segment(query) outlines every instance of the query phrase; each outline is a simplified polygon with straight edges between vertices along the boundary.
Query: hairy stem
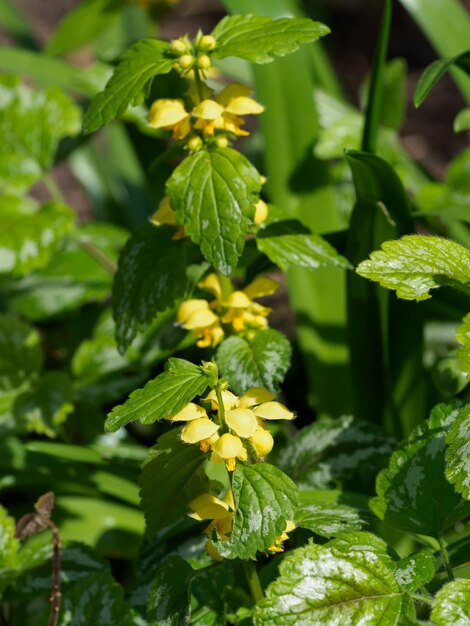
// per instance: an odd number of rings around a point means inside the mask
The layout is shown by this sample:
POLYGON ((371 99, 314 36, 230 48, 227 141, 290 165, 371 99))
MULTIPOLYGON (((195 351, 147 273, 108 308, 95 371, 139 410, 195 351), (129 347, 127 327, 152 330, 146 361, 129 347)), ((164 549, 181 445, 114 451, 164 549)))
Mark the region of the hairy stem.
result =
POLYGON ((442 537, 439 535, 438 540, 443 561, 448 577, 450 581, 454 581, 455 577, 452 568, 449 558, 445 543, 442 537))
POLYGON ((53 589, 50 597, 51 607, 51 612, 48 624, 48 626, 57 626, 60 610, 61 598, 60 583, 61 561, 61 551, 60 553, 61 545, 58 527, 50 519, 46 524, 52 530, 53 552, 53 589))
POLYGON ((256 563, 252 561, 243 561, 243 565, 246 578, 254 601, 257 603, 263 599, 264 597, 263 591, 260 583, 256 567, 256 563))

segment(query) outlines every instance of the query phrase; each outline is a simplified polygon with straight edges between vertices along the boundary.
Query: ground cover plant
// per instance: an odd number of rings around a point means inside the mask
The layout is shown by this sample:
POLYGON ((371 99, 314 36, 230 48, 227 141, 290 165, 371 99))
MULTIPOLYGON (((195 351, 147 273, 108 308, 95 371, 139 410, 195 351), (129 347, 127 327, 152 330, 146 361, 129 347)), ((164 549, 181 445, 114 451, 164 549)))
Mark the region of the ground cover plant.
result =
MULTIPOLYGON (((75 4, 43 49, 14 2, 1 0, 0 20, 13 43, 0 49, 0 218, 0 626, 338 625, 470 625, 470 191, 470 148, 455 156, 441 180, 411 156, 398 137, 405 118, 406 62, 388 54, 394 2, 384 0, 370 71, 362 86, 360 110, 346 100, 325 51, 336 30, 323 19, 326 3, 261 0, 224 0, 220 19, 208 28, 190 28, 173 19, 179 35, 166 37, 164 25, 176 2, 89 0, 75 4), (87 192, 92 215, 78 221, 56 172, 62 167, 73 173, 87 192), (294 332, 275 315, 286 305, 286 286, 296 321, 294 332)), ((401 0, 435 50, 435 61, 423 71, 413 94, 416 108, 432 100, 441 82, 452 74, 470 108, 470 16, 457 0, 401 0)), ((470 129, 470 109, 462 107, 453 124, 456 134, 470 129)))

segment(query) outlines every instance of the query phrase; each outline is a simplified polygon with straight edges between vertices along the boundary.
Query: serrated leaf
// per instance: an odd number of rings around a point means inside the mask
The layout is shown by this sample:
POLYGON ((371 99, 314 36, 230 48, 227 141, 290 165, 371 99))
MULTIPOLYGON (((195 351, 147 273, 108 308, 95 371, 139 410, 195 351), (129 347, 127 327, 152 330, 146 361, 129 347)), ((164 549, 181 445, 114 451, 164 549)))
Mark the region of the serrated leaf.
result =
POLYGON ((295 522, 300 527, 308 529, 323 537, 331 538, 345 532, 356 531, 362 529, 363 523, 356 509, 352 507, 332 501, 323 491, 301 491, 299 506, 295 516, 295 522))
POLYGON ((154 318, 156 313, 174 305, 176 299, 184 295, 188 285, 188 279, 186 274, 187 260, 187 245, 183 240, 173 241, 174 228, 167 226, 156 226, 147 222, 135 231, 121 254, 113 288, 113 312, 116 325, 116 339, 121 353, 131 344, 139 328, 146 328, 154 318))
POLYGON ((351 484, 355 486, 358 480, 369 480, 376 470, 384 466, 393 450, 393 440, 383 435, 368 423, 354 420, 351 416, 344 416, 335 420, 325 419, 304 428, 281 450, 277 459, 278 466, 290 476, 301 489, 322 489, 334 486, 337 481, 351 484))
POLYGON ((457 329, 456 338, 462 347, 457 352, 457 356, 459 367, 466 375, 469 380, 470 378, 470 313, 464 317, 463 324, 457 329))
POLYGON ((302 267, 310 270, 314 270, 324 267, 332 267, 344 269, 351 269, 350 263, 343 257, 324 239, 318 235, 313 234, 297 220, 289 220, 274 223, 259 231, 256 240, 258 249, 262 252, 283 271, 287 271, 291 267, 302 267))
POLYGON ((10 196, 0 197, 0 208, 2 215, 2 229, 0 233, 0 273, 9 272, 20 275, 42 266, 46 265, 58 243, 72 228, 74 221, 74 213, 65 205, 55 202, 50 202, 38 207, 29 199, 10 196))
POLYGON ((201 250, 206 259, 224 276, 230 275, 236 267, 238 259, 244 249, 244 236, 252 229, 256 203, 261 188, 260 175, 251 163, 240 153, 230 148, 218 148, 209 150, 203 149, 188 157, 176 168, 167 184, 166 192, 176 213, 178 222, 184 225, 186 234, 197 244, 201 245, 201 250))
POLYGON ((0 190, 14 193, 24 191, 41 178, 46 170, 50 167, 59 141, 64 136, 77 134, 80 127, 80 111, 70 98, 57 88, 51 88, 45 91, 34 91, 24 86, 20 85, 11 90, 3 89, 0 100, 0 135, 6 139, 0 143, 0 190))
POLYGON ((431 614, 431 620, 438 626, 467 626, 470 622, 470 580, 466 579, 458 579, 448 583, 440 589, 435 598, 431 614))
POLYGON ((383 287, 396 290, 398 298, 421 301, 430 298, 430 290, 445 285, 470 285, 470 250, 453 241, 440 237, 417 235, 408 235, 399 240, 389 241, 382 244, 382 250, 372 253, 369 260, 361 262, 356 270, 358 274, 370 280, 378 282, 383 287))
POLYGON ((167 361, 164 372, 149 382, 141 389, 135 390, 129 397, 125 404, 115 407, 106 420, 105 429, 109 432, 113 432, 133 421, 139 420, 146 425, 161 419, 167 418, 177 414, 182 408, 196 396, 202 394, 208 384, 208 377, 201 368, 183 359, 172 358, 167 361))
POLYGON ((293 520, 298 503, 298 490, 294 483, 281 471, 275 467, 266 463, 264 464, 246 465, 238 464, 232 478, 232 490, 236 507, 231 535, 228 540, 215 542, 220 555, 229 559, 240 558, 246 560, 256 558, 257 551, 266 551, 276 538, 285 531, 287 521, 293 520))
POLYGON ((30 326, 8 315, 0 315, 0 389, 7 391, 19 387, 26 381, 37 375, 42 365, 43 358, 38 332, 30 326))
POLYGON ((176 428, 159 438, 158 443, 150 450, 149 457, 143 468, 139 481, 142 508, 145 514, 148 534, 153 537, 159 530, 184 517, 189 511, 189 502, 206 491, 209 485, 196 473, 206 458, 197 445, 183 443, 180 436, 180 429, 176 428))
POLYGON ((270 17, 247 15, 232 15, 224 18, 211 33, 217 41, 217 45, 212 54, 215 58, 221 59, 230 56, 236 56, 255 63, 268 63, 279 57, 295 52, 303 44, 312 43, 330 32, 329 28, 323 24, 304 18, 282 18, 274 20, 270 17))
POLYGON ((123 56, 121 61, 115 70, 104 91, 98 94, 93 100, 85 115, 83 122, 83 132, 88 134, 93 132, 124 114, 130 105, 137 105, 143 102, 149 91, 153 77, 159 74, 167 74, 172 68, 175 59, 168 56, 169 44, 162 41, 151 39, 143 39, 130 47, 123 56))
POLYGON ((16 400, 13 406, 13 412, 18 423, 27 431, 53 438, 57 436, 58 428, 73 410, 74 392, 72 382, 67 374, 63 372, 47 372, 32 385, 31 389, 21 394, 16 400))
POLYGON ((191 611, 189 585, 195 571, 184 559, 177 555, 170 555, 159 564, 152 585, 148 602, 147 618, 150 626, 186 626, 189 622, 191 611))
POLYGON ((406 604, 405 596, 386 564, 373 551, 363 552, 357 551, 346 553, 328 546, 309 545, 296 550, 281 562, 279 578, 268 587, 265 599, 258 604, 255 612, 254 621, 255 626, 309 626, 314 623, 329 626, 347 623, 353 625, 382 623, 392 626, 397 625, 406 604))
POLYGON ((435 574, 434 557, 430 552, 422 551, 402 559, 395 564, 393 569, 395 577, 402 589, 411 592, 418 590, 422 586, 428 583, 433 579, 435 574))
POLYGON ((446 436, 451 423, 456 419, 459 411, 457 404, 436 406, 431 413, 429 421, 414 431, 408 440, 393 453, 388 467, 378 474, 376 487, 378 496, 371 500, 370 506, 375 513, 388 524, 404 530, 434 537, 441 537, 446 530, 470 514, 470 503, 463 500, 445 478, 445 458, 446 436))
POLYGON ((445 473, 448 481, 455 486, 456 491, 462 494, 465 499, 470 500, 470 404, 464 407, 459 413, 450 428, 446 441, 448 447, 445 454, 446 468, 445 473))
POLYGON ((76 309, 86 303, 102 300, 110 294, 113 278, 109 270, 104 268, 100 262, 82 247, 89 245, 98 250, 112 264, 116 262, 119 250, 123 247, 128 234, 123 229, 107 224, 90 224, 74 229, 65 245, 52 256, 47 266, 18 281, 15 285, 10 302, 13 308, 29 319, 38 321, 76 309))
POLYGON ((88 626, 93 623, 102 626, 133 626, 134 623, 130 607, 125 603, 123 589, 113 578, 109 573, 96 573, 91 578, 77 583, 64 596, 61 617, 58 626, 88 626))
POLYGON ((216 358, 222 374, 228 381, 234 392, 241 395, 252 387, 264 387, 276 393, 289 367, 292 352, 290 344, 286 337, 274 329, 268 329, 256 332, 253 336, 244 338, 232 336, 222 342, 217 351, 216 358))
POLYGON ((87 0, 79 4, 74 10, 70 11, 62 21, 47 44, 47 53, 54 55, 62 55, 80 48, 88 43, 92 41, 112 24, 114 20, 118 18, 122 9, 122 3, 115 0, 87 0))
POLYGON ((447 59, 442 59, 434 62, 425 69, 419 80, 414 93, 414 103, 417 108, 422 104, 434 87, 447 72, 454 66, 459 68, 470 75, 470 52, 467 51, 447 59))

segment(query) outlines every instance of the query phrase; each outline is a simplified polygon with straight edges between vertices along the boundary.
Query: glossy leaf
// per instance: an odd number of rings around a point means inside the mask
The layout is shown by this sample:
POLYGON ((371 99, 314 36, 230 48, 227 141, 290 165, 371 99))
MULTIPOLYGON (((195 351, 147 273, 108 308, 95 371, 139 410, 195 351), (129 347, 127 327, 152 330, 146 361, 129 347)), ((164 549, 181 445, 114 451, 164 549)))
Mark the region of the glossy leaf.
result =
POLYGON ((422 586, 430 582, 434 577, 435 572, 434 557, 430 552, 425 551, 421 551, 404 558, 394 564, 394 575, 401 588, 407 591, 412 592, 417 590, 422 586))
POLYGON ((8 315, 0 315, 0 389, 7 390, 19 387, 26 381, 38 374, 42 364, 43 357, 38 332, 30 326, 8 315))
POLYGON ((83 131, 88 134, 93 132, 124 114, 129 106, 141 104, 149 92, 151 82, 155 75, 169 73, 175 60, 167 55, 169 44, 162 41, 151 39, 143 39, 130 47, 123 56, 121 61, 115 70, 104 91, 100 93, 94 98, 87 111, 83 123, 83 131))
POLYGON ((236 56, 255 63, 268 63, 279 57, 295 52, 303 44, 312 43, 330 32, 328 27, 320 23, 304 18, 283 18, 274 20, 268 17, 249 15, 235 15, 225 17, 212 32, 212 36, 217 40, 217 46, 212 54, 216 58, 224 58, 230 56, 236 56))
POLYGON ((188 157, 176 168, 167 184, 167 194, 176 213, 178 222, 184 225, 186 234, 190 236, 193 241, 201 246, 201 250, 206 259, 213 264, 217 271, 226 276, 232 273, 244 248, 244 236, 252 229, 256 203, 261 186, 259 173, 242 154, 230 148, 218 148, 210 150, 203 149, 188 157))
POLYGON ((144 329, 148 326, 158 312, 174 305, 176 299, 183 296, 188 286, 188 279, 186 274, 187 258, 187 245, 182 241, 176 241, 172 239, 176 229, 168 226, 157 227, 147 222, 135 231, 121 254, 113 288, 113 310, 116 323, 116 339, 121 353, 131 344, 139 328, 144 329))
POLYGON ((189 503, 199 495, 207 491, 208 486, 203 479, 198 476, 197 471, 202 465, 206 457, 199 449, 198 445, 187 444, 182 442, 179 429, 175 429, 160 437, 156 445, 150 450, 149 457, 144 466, 140 477, 141 497, 141 503, 145 514, 148 533, 152 536, 172 523, 186 516, 189 510, 189 503))
POLYGON ((2 96, 0 103, 0 132, 3 137, 8 137, 8 141, 3 141, 0 146, 0 187, 3 191, 16 193, 25 190, 42 178, 43 174, 51 165, 59 140, 65 136, 78 134, 80 124, 80 113, 78 108, 68 96, 56 88, 36 92, 24 86, 20 85, 12 89, 1 88, 2 96))
POLYGON ((462 325, 457 329, 456 338, 461 346, 457 352, 457 356, 460 369, 466 374, 467 378, 470 378, 470 313, 464 319, 462 325))
POLYGON ((445 458, 446 436, 450 425, 456 418, 459 411, 455 404, 435 406, 427 423, 414 431, 408 440, 395 451, 390 460, 389 466, 378 475, 376 484, 377 496, 372 500, 370 505, 373 511, 388 524, 409 531, 438 538, 449 528, 470 514, 470 503, 463 500, 445 478, 445 458))
POLYGON ((416 87, 414 98, 414 103, 417 108, 422 104, 434 87, 447 72, 454 66, 462 70, 468 75, 470 75, 470 52, 464 52, 448 59, 443 59, 436 61, 427 67, 421 76, 416 87))
POLYGON ((125 403, 116 407, 108 416, 105 426, 106 430, 113 432, 133 421, 139 420, 146 425, 161 419, 167 418, 177 414, 182 408, 196 396, 202 394, 208 385, 208 378, 204 371, 199 367, 187 361, 180 359, 172 358, 167 361, 164 372, 149 382, 141 389, 134 390, 125 403))
POLYGON ((279 467, 289 475, 301 489, 321 489, 334 486, 337 481, 348 482, 354 486, 358 480, 370 479, 373 469, 379 469, 385 465, 393 449, 393 440, 385 436, 366 422, 356 421, 349 415, 334 420, 324 419, 304 428, 280 451, 277 461, 279 467))
POLYGON ((280 577, 267 588, 266 598, 257 605, 254 620, 255 626, 309 626, 314 623, 332 625, 346 622, 351 625, 385 623, 391 626, 398 624, 405 605, 405 596, 385 562, 372 551, 366 552, 344 552, 334 547, 311 545, 297 549, 283 560, 280 566, 280 577))
POLYGON ((19 547, 19 541, 15 537, 15 521, 13 517, 8 516, 7 511, 0 505, 0 592, 2 591, 3 571, 4 570, 16 567, 17 558, 17 554, 19 547))
POLYGON ((356 509, 346 505, 335 502, 331 502, 329 498, 325 496, 325 492, 305 491, 301 491, 299 506, 295 516, 295 522, 299 527, 308 529, 323 537, 332 538, 342 533, 361 530, 363 523, 356 509))
POLYGON ((457 492, 461 494, 468 500, 470 500, 470 403, 461 409, 451 427, 447 436, 447 448, 445 456, 446 464, 446 476, 450 483, 454 485, 457 492))
POLYGON ((295 220, 276 222, 259 231, 256 240, 258 249, 262 252, 283 271, 287 271, 291 267, 301 267, 311 270, 315 270, 322 267, 329 267, 345 269, 351 269, 349 262, 342 256, 324 239, 318 235, 312 234, 299 222, 295 220))
POLYGON ((431 614, 431 620, 438 626, 464 626, 470 622, 470 580, 466 579, 458 579, 448 583, 440 589, 435 598, 431 614))
POLYGON ((241 395, 252 387, 265 387, 273 392, 277 392, 290 364, 292 350, 289 342, 285 336, 273 329, 265 329, 245 338, 232 336, 222 342, 217 351, 216 358, 222 374, 228 381, 234 392, 241 395))
POLYGON ((46 372, 37 382, 33 384, 32 388, 19 396, 13 406, 13 411, 17 420, 27 431, 50 437, 55 437, 61 424, 66 420, 68 416, 73 410, 74 393, 72 382, 65 372, 46 372))
POLYGON ((419 235, 408 235, 399 240, 382 243, 382 250, 372 253, 369 260, 363 261, 356 270, 359 275, 377 282, 383 287, 395 290, 399 298, 418 301, 430 298, 430 290, 445 285, 470 285, 470 250, 455 242, 444 238, 419 235))
POLYGON ((24 274, 45 265, 59 242, 72 228, 74 221, 74 213, 65 205, 54 202, 50 202, 38 207, 32 202, 26 199, 12 196, 5 196, 0 199, 0 204, 2 215, 2 229, 0 233, 0 273, 9 272, 18 275, 24 274))
POLYGON ((272 465, 265 464, 246 465, 238 464, 232 478, 232 489, 236 508, 233 523, 232 533, 227 541, 216 540, 217 550, 222 557, 230 559, 255 559, 258 551, 265 552, 275 539, 285 531, 287 521, 293 520, 298 501, 298 491, 296 485, 281 471, 272 465))
POLYGON ((194 570, 184 559, 177 555, 170 555, 159 564, 153 582, 149 597, 147 615, 150 626, 185 626, 189 623, 190 615, 190 595, 189 586, 194 570))

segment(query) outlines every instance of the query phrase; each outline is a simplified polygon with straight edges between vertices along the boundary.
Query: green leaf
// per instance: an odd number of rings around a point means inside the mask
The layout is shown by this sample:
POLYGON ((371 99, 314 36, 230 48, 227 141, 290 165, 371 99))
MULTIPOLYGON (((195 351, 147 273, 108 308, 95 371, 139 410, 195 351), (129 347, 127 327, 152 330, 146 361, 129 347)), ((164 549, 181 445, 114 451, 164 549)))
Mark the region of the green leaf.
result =
POLYGON ((26 381, 37 375, 42 365, 43 357, 38 333, 30 326, 7 315, 0 315, 0 389, 9 390, 20 386, 26 381))
POLYGON ((208 485, 199 476, 197 472, 202 465, 206 458, 197 445, 185 444, 180 437, 180 429, 176 428, 160 437, 156 445, 150 450, 149 457, 144 466, 139 481, 141 489, 141 504, 145 514, 148 534, 152 536, 162 529, 184 517, 189 512, 189 503, 196 497, 207 491, 208 485))
POLYGON ((258 604, 255 612, 254 621, 255 626, 308 626, 315 624, 335 625, 340 624, 378 624, 397 625, 407 603, 405 596, 385 562, 373 551, 360 551, 344 552, 328 544, 324 546, 310 545, 294 551, 280 563, 280 577, 268 587, 265 599, 258 604))
POLYGON ((70 231, 74 222, 74 213, 65 205, 55 202, 50 202, 38 207, 29 199, 10 196, 5 196, 0 199, 2 215, 2 229, 0 233, 0 273, 11 272, 17 275, 25 274, 32 270, 46 265, 52 253, 64 235, 70 231))
POLYGON ((178 222, 184 225, 186 233, 196 244, 200 244, 203 255, 221 274, 228 276, 233 272, 244 247, 244 236, 252 229, 256 203, 261 188, 260 175, 250 162, 241 153, 229 148, 202 150, 188 157, 176 168, 167 184, 167 194, 176 213, 178 222))
POLYGON ((412 592, 417 590, 424 585, 428 583, 433 579, 435 574, 434 557, 430 552, 425 551, 421 551, 400 560, 394 566, 394 574, 401 588, 407 591, 412 592))
POLYGON ((232 336, 222 342, 217 351, 216 359, 223 376, 228 379, 230 386, 240 396, 252 387, 264 387, 276 393, 279 389, 279 383, 281 383, 290 364, 292 350, 289 342, 285 336, 273 329, 257 331, 254 335, 245 338, 232 336))
POLYGON ((332 501, 327 492, 317 491, 301 491, 299 506, 295 516, 295 522, 300 527, 308 529, 323 537, 332 538, 342 533, 356 531, 361 529, 363 523, 356 509, 352 507, 332 501))
MULTIPOLYGON (((406 106, 406 85, 407 65, 405 60, 401 58, 394 58, 386 64, 383 70, 379 116, 379 121, 381 125, 394 130, 399 130, 403 124, 406 106)), ((365 108, 370 87, 370 76, 363 89, 362 105, 361 109, 365 108)))
POLYGON ((240 57, 254 63, 268 63, 279 57, 295 52, 303 44, 312 43, 330 32, 329 28, 323 24, 304 18, 283 18, 274 20, 270 17, 266 17, 250 15, 235 15, 225 17, 210 34, 217 40, 217 45, 212 54, 215 58, 221 59, 230 56, 240 57))
POLYGON ((445 452, 447 431, 459 413, 458 404, 440 405, 434 408, 428 421, 413 432, 409 439, 394 452, 390 460, 389 466, 378 475, 376 484, 377 496, 371 500, 370 506, 375 513, 388 524, 407 531, 440 538, 446 530, 470 514, 470 503, 463 500, 445 478, 445 452))
POLYGON ((256 240, 258 249, 262 252, 283 271, 287 271, 291 267, 301 267, 311 270, 315 270, 322 267, 330 267, 346 269, 351 269, 350 263, 335 250, 328 242, 318 235, 313 234, 297 220, 289 220, 274 223, 259 231, 256 240))
POLYGON ((324 419, 304 428, 281 450, 277 459, 277 465, 291 477, 301 489, 323 489, 334 485, 338 481, 356 486, 358 481, 369 481, 375 470, 382 468, 386 463, 393 449, 393 440, 385 436, 367 422, 356 421, 350 416, 344 416, 335 420, 324 419))
POLYGON ((102 300, 110 295, 113 277, 103 265, 83 247, 90 245, 101 252, 112 264, 116 262, 119 250, 123 247, 127 237, 126 231, 109 224, 89 224, 74 230, 65 245, 53 255, 47 266, 17 282, 14 288, 14 293, 10 301, 13 307, 24 316, 34 321, 38 321, 76 309, 86 303, 102 300))
POLYGON ((13 411, 19 424, 23 424, 27 431, 53 438, 58 435, 58 427, 65 422, 68 416, 73 410, 74 393, 72 382, 65 372, 47 372, 37 382, 33 384, 32 388, 19 396, 13 406, 13 411))
POLYGON ((113 21, 119 17, 121 8, 121 3, 114 0, 86 0, 73 10, 69 12, 59 25, 54 34, 47 44, 47 53, 54 55, 62 55, 82 47, 96 38, 113 23, 113 21))
POLYGON ((466 131, 470 129, 470 108, 465 108, 457 114, 454 120, 453 128, 455 133, 458 133, 466 131))
POLYGON ((464 317, 463 324, 457 329, 456 338, 462 347, 457 352, 458 363, 461 370, 470 380, 470 313, 464 317))
POLYGON ((189 586, 195 571, 184 559, 177 555, 170 555, 159 564, 152 585, 149 597, 147 615, 150 626, 185 626, 189 623, 191 610, 189 586))
POLYGON ((470 285, 470 250, 455 242, 444 238, 418 235, 408 235, 399 240, 389 241, 382 244, 382 250, 372 253, 369 260, 361 262, 356 270, 359 275, 379 283, 383 287, 396 290, 398 298, 421 301, 430 298, 430 290, 445 285, 470 285))
POLYGON ((188 285, 188 279, 186 274, 187 260, 187 246, 184 241, 172 241, 175 229, 169 226, 156 226, 147 222, 134 232, 121 254, 113 288, 113 310, 116 323, 116 339, 121 353, 131 344, 139 328, 146 328, 154 318, 156 313, 174 305, 176 300, 184 295, 188 285))
POLYGON ((468 500, 470 500, 470 403, 459 412, 455 420, 451 426, 447 438, 447 450, 445 455, 446 465, 446 476, 448 481, 455 486, 456 491, 461 494, 468 500))
POLYGON ((88 626, 93 623, 102 626, 133 626, 134 623, 130 607, 125 603, 123 589, 113 578, 109 573, 97 573, 92 577, 78 583, 68 592, 64 595, 62 619, 58 626, 88 626))
POLYGON ((129 106, 141 104, 149 92, 154 75, 169 73, 175 60, 168 56, 169 44, 162 41, 151 39, 143 39, 130 47, 123 56, 121 61, 115 70, 104 91, 98 94, 93 100, 85 115, 83 123, 83 132, 87 134, 94 132, 111 121, 123 115, 129 106))
POLYGON ((232 488, 235 504, 235 512, 231 537, 227 541, 216 540, 216 545, 218 552, 222 557, 230 559, 240 558, 246 560, 255 558, 258 551, 266 551, 276 538, 285 531, 287 521, 293 520, 298 503, 298 490, 294 483, 281 471, 275 467, 266 463, 251 465, 238 464, 232 478, 232 488))
POLYGON ((434 87, 447 72, 454 66, 462 70, 468 75, 470 75, 470 51, 466 51, 453 57, 436 61, 427 67, 421 76, 416 87, 414 97, 414 103, 417 108, 422 104, 434 87))
POLYGON ((448 583, 440 589, 435 598, 431 614, 431 620, 438 626, 464 626, 470 623, 470 580, 466 579, 458 579, 448 583))
POLYGON ((8 516, 6 509, 0 506, 0 592, 1 592, 3 577, 2 570, 13 568, 16 566, 17 560, 17 554, 19 547, 19 540, 15 538, 15 530, 16 526, 14 518, 8 516))
POLYGON ((78 134, 80 126, 80 111, 73 101, 60 90, 56 88, 36 92, 20 84, 13 89, 0 88, 0 134, 7 139, 0 144, 0 190, 14 193, 24 191, 41 179, 45 171, 51 166, 59 140, 65 136, 78 134))
POLYGON ((200 367, 182 359, 172 358, 167 361, 164 372, 149 382, 141 389, 135 390, 129 397, 125 404, 115 407, 106 420, 105 429, 109 432, 113 432, 133 421, 139 420, 146 425, 175 415, 196 396, 202 394, 209 383, 207 375, 200 367))

